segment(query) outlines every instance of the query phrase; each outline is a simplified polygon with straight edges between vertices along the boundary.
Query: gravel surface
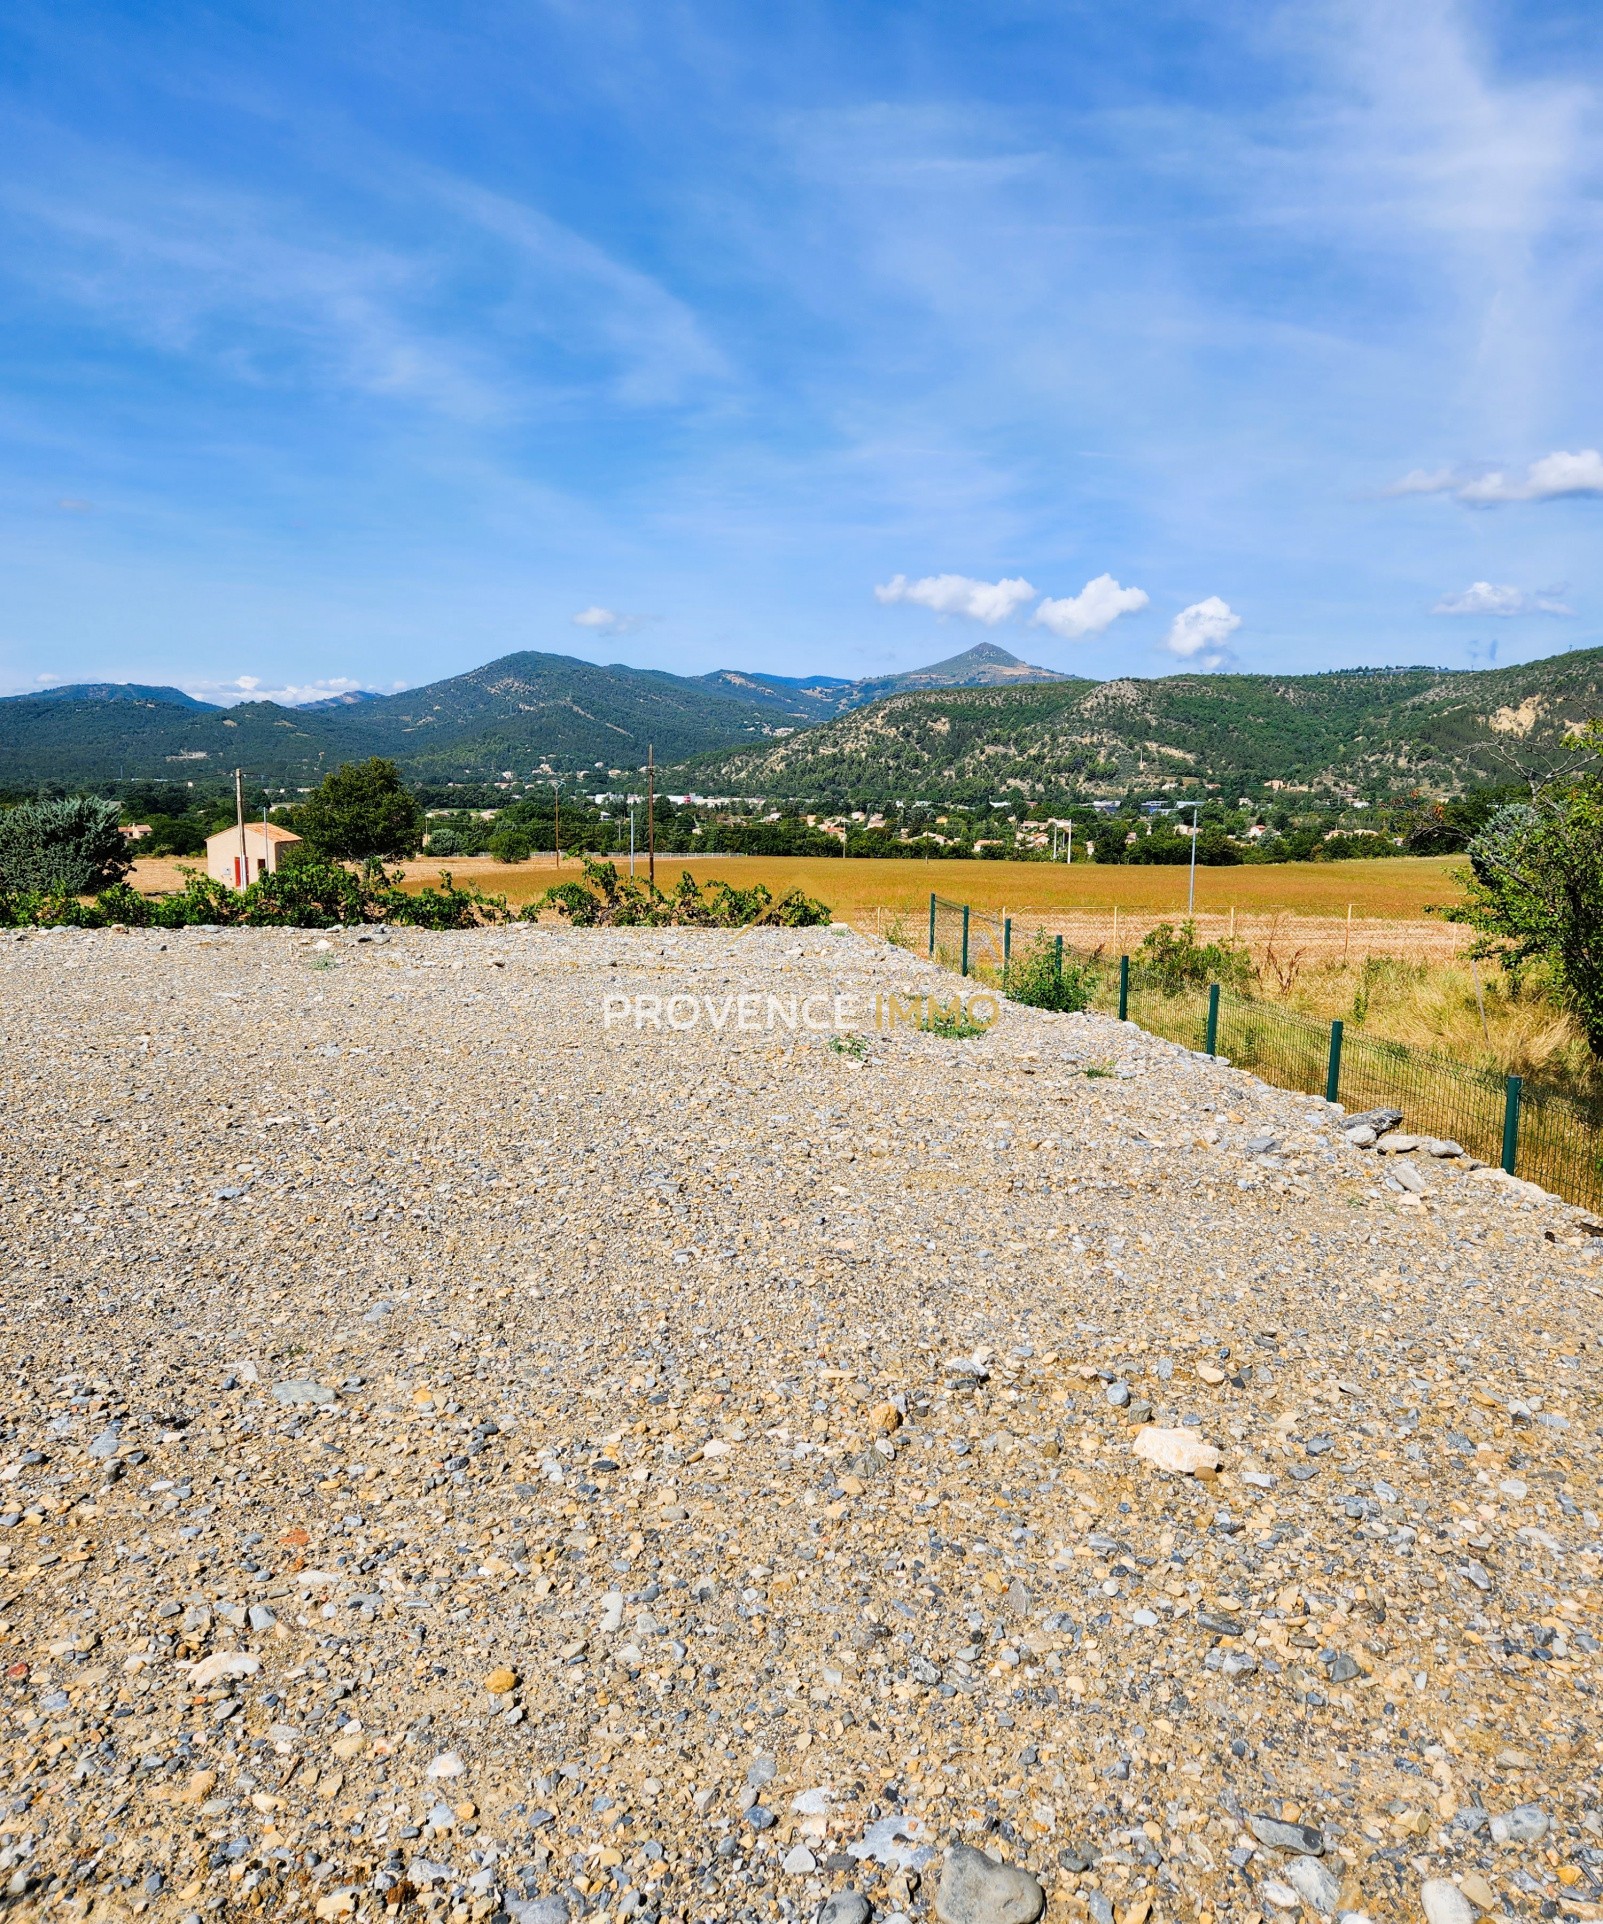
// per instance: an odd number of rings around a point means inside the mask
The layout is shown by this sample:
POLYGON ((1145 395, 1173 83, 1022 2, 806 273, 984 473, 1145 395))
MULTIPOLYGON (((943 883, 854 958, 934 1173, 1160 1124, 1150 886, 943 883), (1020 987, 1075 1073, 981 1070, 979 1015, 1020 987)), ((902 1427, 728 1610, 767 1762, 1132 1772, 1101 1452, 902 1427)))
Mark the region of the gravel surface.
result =
POLYGON ((1028 1924, 1028 1919, 1195 1920, 1600 1915, 1596 1260, 1578 1212, 1426 1144, 1387 1156, 1345 1142, 1336 1113, 1108 1020, 1008 1008, 984 1039, 955 1042, 900 1026, 836 1049, 826 1034, 740 1026, 733 993, 870 996, 940 983, 917 959, 850 933, 507 930, 468 934, 30 933, 0 947, 5 1017, 0 1634, 0 1884, 9 1917, 298 1917, 806 1919, 1028 1924), (623 997, 711 997, 694 1030, 636 1029, 623 997))

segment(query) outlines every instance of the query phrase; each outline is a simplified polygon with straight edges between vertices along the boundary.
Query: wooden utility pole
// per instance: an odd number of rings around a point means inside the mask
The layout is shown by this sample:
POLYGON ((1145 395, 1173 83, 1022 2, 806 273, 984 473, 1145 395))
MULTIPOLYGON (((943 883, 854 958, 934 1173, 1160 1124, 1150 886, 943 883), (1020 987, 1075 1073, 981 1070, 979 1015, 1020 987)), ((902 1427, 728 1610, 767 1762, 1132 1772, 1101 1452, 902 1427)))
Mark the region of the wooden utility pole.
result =
POLYGON ((655 891, 654 787, 654 746, 648 742, 648 765, 647 830, 648 852, 648 887, 655 891))
POLYGON ((560 834, 560 792, 559 781, 553 781, 554 801, 554 841, 556 861, 556 866, 560 869, 561 859, 560 834))
POLYGON ((249 884, 248 858, 246 843, 243 807, 243 786, 242 769, 236 768, 235 773, 236 795, 236 810, 239 844, 239 885, 242 889, 249 884))

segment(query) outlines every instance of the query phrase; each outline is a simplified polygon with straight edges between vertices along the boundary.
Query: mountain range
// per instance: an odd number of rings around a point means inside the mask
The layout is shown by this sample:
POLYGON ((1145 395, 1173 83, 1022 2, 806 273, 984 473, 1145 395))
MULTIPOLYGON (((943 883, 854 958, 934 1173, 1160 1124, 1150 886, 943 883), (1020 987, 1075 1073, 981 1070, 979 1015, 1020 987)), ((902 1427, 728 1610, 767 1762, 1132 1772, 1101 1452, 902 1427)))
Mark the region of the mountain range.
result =
POLYGON ((220 709, 170 687, 88 682, 0 700, 0 786, 12 791, 131 778, 220 777, 238 765, 267 786, 303 787, 341 761, 378 754, 396 759, 413 778, 442 781, 560 773, 601 789, 636 773, 652 745, 666 785, 786 800, 973 799, 1060 794, 1070 787, 1107 794, 1197 780, 1256 795, 1273 782, 1293 789, 1446 794, 1560 759, 1578 726, 1603 711, 1603 649, 1582 650, 1511 668, 1464 672, 1424 667, 1353 670, 1302 676, 1195 674, 1096 682, 1033 666, 990 642, 909 674, 854 680, 722 670, 695 678, 528 651, 399 695, 354 691, 294 709, 263 700, 220 709))
POLYGON ((661 765, 811 727, 905 687, 927 689, 1055 680, 1054 671, 1030 667, 991 643, 910 674, 855 682, 832 677, 789 678, 725 670, 694 678, 531 651, 512 654, 467 673, 394 695, 352 691, 295 707, 255 700, 225 708, 199 701, 177 688, 86 682, 0 699, 0 785, 12 789, 128 778, 196 777, 241 766, 268 785, 302 786, 341 761, 374 755, 391 756, 419 778, 480 780, 503 772, 633 771, 644 765, 649 745, 661 765))

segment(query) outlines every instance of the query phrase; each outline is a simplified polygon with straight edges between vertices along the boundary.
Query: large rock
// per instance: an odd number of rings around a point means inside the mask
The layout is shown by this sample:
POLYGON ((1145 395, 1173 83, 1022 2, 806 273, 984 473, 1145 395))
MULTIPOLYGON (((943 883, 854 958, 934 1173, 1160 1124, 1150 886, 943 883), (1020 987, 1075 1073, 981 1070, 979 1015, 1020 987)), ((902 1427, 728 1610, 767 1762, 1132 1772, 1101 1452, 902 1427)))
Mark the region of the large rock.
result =
POLYGON ((1219 1467, 1222 1455, 1217 1447, 1206 1442, 1189 1428, 1161 1428, 1147 1424, 1137 1432, 1132 1447, 1133 1453, 1158 1468, 1176 1474, 1194 1474, 1200 1470, 1213 1471, 1219 1467))
POLYGON ((1423 1882, 1420 1895, 1426 1924, 1476 1924, 1480 1914, 1478 1908, 1457 1885, 1447 1878, 1434 1878, 1423 1882))
POLYGON ((935 1907, 942 1924, 1034 1924, 1045 1908, 1045 1893, 1035 1877, 1017 1865, 999 1864, 977 1850, 961 1845, 950 1848, 944 1861, 935 1907))
POLYGON ((1248 1820, 1248 1828, 1259 1843, 1271 1848, 1317 1857, 1325 1852, 1324 1836, 1318 1829, 1264 1815, 1251 1815, 1248 1820))
POLYGON ((1284 1867, 1285 1880, 1308 1907, 1322 1917, 1334 1917, 1339 1903, 1341 1887, 1339 1879, 1314 1856, 1303 1855, 1292 1858, 1284 1867))

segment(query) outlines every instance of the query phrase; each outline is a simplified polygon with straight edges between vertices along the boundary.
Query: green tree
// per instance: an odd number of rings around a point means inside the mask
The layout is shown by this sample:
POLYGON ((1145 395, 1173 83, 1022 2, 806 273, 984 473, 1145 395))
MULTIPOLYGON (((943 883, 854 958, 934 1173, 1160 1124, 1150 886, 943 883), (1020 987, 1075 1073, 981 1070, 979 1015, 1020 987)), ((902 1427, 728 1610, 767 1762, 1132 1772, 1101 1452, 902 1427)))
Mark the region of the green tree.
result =
POLYGON ((1479 931, 1478 953, 1498 955, 1511 966, 1546 964, 1582 1027, 1593 1054, 1603 1058, 1603 781, 1595 774, 1570 785, 1539 789, 1530 802, 1501 807, 1471 843, 1467 901, 1449 915, 1479 931))
POLYGON ((76 896, 95 892, 118 881, 131 867, 130 845, 119 829, 119 804, 83 795, 24 803, 0 815, 0 890, 34 891, 49 895, 76 896))
POLYGON ((294 825, 313 854, 328 860, 373 864, 414 854, 421 845, 424 818, 415 798, 405 787, 394 762, 376 757, 363 762, 345 764, 326 775, 320 785, 295 812, 294 825))

